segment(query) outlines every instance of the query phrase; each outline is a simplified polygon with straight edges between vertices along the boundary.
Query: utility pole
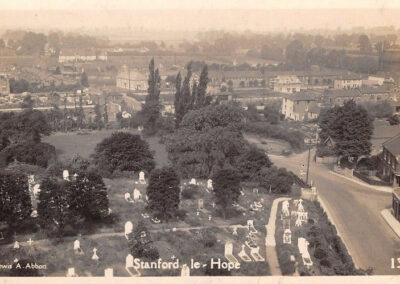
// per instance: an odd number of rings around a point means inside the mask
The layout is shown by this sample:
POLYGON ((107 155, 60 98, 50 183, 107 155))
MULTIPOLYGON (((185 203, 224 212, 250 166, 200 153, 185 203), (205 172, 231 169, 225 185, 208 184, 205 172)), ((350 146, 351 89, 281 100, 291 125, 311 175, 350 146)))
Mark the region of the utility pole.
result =
POLYGON ((312 141, 309 141, 308 146, 308 154, 307 165, 306 180, 306 184, 308 185, 309 174, 310 158, 311 147, 311 143, 310 142, 312 141))

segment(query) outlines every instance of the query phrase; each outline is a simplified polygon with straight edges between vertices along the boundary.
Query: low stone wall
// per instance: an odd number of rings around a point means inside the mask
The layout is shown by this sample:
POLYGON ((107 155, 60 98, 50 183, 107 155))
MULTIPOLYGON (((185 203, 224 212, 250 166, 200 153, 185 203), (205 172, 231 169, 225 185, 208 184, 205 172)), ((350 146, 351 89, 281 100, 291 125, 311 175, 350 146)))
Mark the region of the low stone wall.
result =
POLYGON ((353 169, 343 168, 339 167, 341 166, 334 165, 333 170, 335 172, 339 174, 343 175, 347 177, 353 177, 353 169))
POLYGON ((337 162, 337 157, 316 157, 316 163, 321 164, 336 164, 337 162))

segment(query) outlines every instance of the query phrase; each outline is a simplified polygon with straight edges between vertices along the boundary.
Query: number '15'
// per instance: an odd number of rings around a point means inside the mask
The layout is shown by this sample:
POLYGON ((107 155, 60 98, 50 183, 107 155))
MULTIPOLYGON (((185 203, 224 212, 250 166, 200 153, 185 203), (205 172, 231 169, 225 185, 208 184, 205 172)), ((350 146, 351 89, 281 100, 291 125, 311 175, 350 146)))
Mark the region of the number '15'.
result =
POLYGON ((400 268, 400 258, 394 259, 396 258, 391 258, 391 269, 400 268), (398 265, 396 266, 395 267, 395 263, 396 261, 398 265))

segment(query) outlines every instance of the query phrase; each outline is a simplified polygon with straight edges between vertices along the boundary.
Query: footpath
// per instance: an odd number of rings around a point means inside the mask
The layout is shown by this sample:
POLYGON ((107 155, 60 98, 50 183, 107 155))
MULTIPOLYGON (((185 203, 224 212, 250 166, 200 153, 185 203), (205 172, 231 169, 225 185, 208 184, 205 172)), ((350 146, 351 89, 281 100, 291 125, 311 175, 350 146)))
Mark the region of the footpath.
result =
POLYGON ((338 176, 342 178, 344 178, 360 185, 373 190, 390 193, 394 192, 392 187, 384 186, 377 186, 371 185, 355 177, 348 177, 346 176, 333 171, 329 171, 330 173, 338 176))
POLYGON ((283 198, 278 198, 273 201, 269 218, 268 224, 266 225, 266 229, 267 233, 265 241, 266 249, 266 258, 270 267, 271 275, 275 276, 282 275, 280 268, 276 250, 275 232, 276 226, 276 221, 278 205, 281 201, 290 200, 290 198, 282 197, 283 198))

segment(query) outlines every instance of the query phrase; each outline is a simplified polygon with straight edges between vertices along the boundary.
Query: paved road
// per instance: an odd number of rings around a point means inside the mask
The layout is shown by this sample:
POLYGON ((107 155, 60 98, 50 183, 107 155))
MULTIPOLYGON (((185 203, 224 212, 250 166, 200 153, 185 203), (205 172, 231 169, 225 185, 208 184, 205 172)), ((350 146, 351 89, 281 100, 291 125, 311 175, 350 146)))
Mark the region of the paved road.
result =
MULTIPOLYGON (((357 266, 364 269, 370 267, 374 267, 374 274, 400 274, 400 269, 390 269, 391 257, 400 258, 400 241, 381 216, 380 211, 391 206, 391 193, 379 192, 336 175, 332 174, 326 166, 310 162, 310 177, 317 189, 319 195, 327 206, 344 241, 357 266)), ((270 156, 271 160, 278 166, 285 167, 299 175, 302 165, 306 166, 307 152, 297 155, 293 155, 289 157, 275 156, 270 156)))

